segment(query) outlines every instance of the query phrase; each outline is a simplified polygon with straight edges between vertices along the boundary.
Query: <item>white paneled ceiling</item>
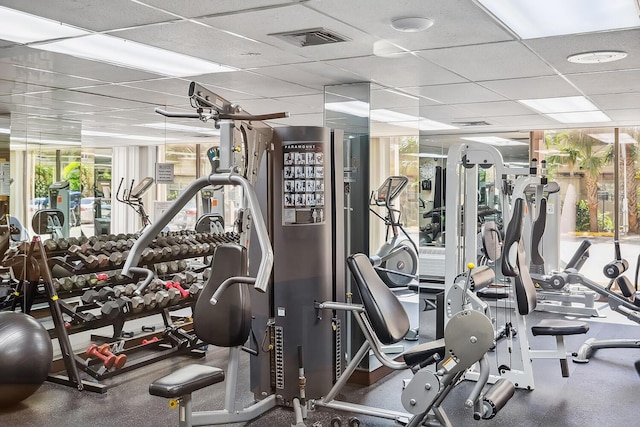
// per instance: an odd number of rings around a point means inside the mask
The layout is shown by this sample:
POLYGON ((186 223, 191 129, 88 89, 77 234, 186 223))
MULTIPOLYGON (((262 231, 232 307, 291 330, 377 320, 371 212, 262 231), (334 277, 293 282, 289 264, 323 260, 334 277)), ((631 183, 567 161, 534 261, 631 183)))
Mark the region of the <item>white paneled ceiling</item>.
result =
MULTIPOLYGON (((238 71, 182 77, 169 77, 152 72, 40 50, 37 43, 20 44, 0 39, 0 114, 9 113, 27 129, 46 128, 47 120, 74 123, 74 135, 79 127, 86 133, 107 132, 143 137, 179 140, 197 135, 149 128, 139 125, 167 120, 153 112, 155 106, 181 111, 191 111, 187 97, 189 81, 198 81, 216 93, 256 114, 286 110, 292 117, 271 122, 275 125, 322 125, 323 117, 324 86, 372 81, 371 108, 391 110, 458 126, 460 122, 487 122, 483 125, 436 133, 482 133, 568 127, 517 103, 521 99, 584 95, 613 120, 605 125, 640 125, 640 28, 523 40, 471 0, 348 0, 245 0, 241 1, 149 0, 0 0, 0 5, 89 31, 114 36, 233 67, 238 71), (276 33, 320 27, 346 37, 346 42, 303 47, 272 36, 276 33), (566 60, 569 55, 596 50, 622 50, 629 54, 624 60, 605 64, 573 64, 566 60), (392 29, 390 20, 406 16, 429 17, 435 24, 424 32, 404 33, 392 29), (373 55, 375 42, 390 43, 401 54, 385 57, 373 55)), ((121 138, 112 142, 104 137, 83 136, 83 143, 90 145, 147 143, 121 138)), ((209 126, 182 118, 175 123, 197 126, 209 126)), ((378 126, 386 132, 395 128, 378 126)), ((68 128, 56 127, 57 134, 68 128)))

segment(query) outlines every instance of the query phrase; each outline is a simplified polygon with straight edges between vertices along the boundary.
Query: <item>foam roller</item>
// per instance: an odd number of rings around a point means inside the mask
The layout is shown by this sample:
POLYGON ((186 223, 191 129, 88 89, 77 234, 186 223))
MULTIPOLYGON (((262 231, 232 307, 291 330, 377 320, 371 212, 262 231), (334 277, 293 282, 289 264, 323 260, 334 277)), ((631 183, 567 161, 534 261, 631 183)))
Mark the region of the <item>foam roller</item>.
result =
POLYGON ((616 278, 627 270, 629 265, 627 260, 623 259, 621 260, 616 260, 606 265, 605 266, 603 272, 606 277, 612 279, 616 278))

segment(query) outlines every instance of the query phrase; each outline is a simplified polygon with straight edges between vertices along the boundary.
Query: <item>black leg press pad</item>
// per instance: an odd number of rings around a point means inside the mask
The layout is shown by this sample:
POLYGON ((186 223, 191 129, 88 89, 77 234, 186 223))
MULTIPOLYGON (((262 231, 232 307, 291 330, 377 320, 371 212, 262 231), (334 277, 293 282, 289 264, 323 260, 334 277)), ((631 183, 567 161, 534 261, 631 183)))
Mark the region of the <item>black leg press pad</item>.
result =
POLYGON ((206 365, 194 364, 182 368, 153 382, 149 387, 149 394, 166 398, 178 398, 192 393, 192 392, 208 386, 214 384, 224 381, 224 370, 206 365))
POLYGON ((531 328, 533 336, 542 335, 550 335, 554 336, 559 335, 574 335, 586 333, 589 329, 588 323, 580 321, 561 320, 549 319, 544 319, 531 328))

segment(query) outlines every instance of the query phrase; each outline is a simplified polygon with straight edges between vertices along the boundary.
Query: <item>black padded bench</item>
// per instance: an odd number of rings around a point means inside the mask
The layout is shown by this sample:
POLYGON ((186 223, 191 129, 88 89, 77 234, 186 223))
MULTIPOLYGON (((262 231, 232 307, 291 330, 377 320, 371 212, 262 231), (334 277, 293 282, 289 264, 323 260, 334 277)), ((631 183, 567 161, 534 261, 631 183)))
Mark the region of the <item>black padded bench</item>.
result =
POLYGON ((193 364, 182 368, 168 375, 158 379, 149 385, 149 394, 171 399, 177 399, 189 395, 193 392, 208 386, 224 381, 225 375, 222 369, 205 365, 193 364))

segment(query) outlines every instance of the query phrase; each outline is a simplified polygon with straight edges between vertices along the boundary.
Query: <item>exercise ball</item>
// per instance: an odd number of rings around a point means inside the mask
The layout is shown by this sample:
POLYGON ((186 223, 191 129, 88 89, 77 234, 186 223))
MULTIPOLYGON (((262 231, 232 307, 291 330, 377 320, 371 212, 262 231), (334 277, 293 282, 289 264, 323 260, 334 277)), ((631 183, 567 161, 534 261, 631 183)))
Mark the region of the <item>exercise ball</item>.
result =
POLYGON ((53 357, 53 350, 51 340, 47 331, 39 322, 29 315, 13 312, 0 312, 0 408, 13 405, 25 399, 35 392, 47 378, 53 357))

